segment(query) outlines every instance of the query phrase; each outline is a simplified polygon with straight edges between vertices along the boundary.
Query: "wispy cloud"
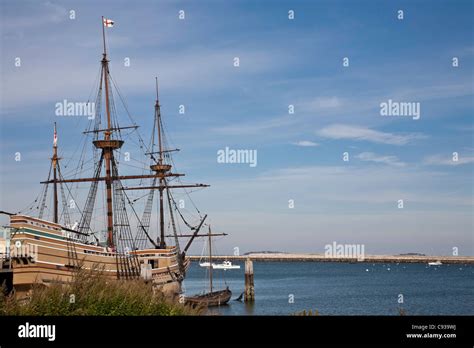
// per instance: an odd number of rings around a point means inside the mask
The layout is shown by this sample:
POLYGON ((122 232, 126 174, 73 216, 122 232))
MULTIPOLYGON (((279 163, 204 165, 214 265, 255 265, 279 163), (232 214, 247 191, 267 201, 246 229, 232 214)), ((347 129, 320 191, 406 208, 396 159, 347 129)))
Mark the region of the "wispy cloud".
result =
POLYGON ((426 102, 432 100, 446 99, 448 98, 457 97, 468 96, 473 94, 472 83, 469 81, 461 81, 463 82, 449 84, 437 85, 421 86, 414 88, 406 88, 395 91, 392 99, 409 100, 414 98, 419 101, 423 101, 426 102))
POLYGON ((293 167, 266 171, 255 177, 239 177, 232 179, 212 181, 213 189, 201 193, 208 198, 205 202, 219 202, 218 196, 229 194, 236 198, 233 202, 213 205, 216 210, 234 212, 236 216, 245 211, 250 211, 259 206, 261 211, 285 212, 285 203, 289 199, 295 199, 298 203, 297 212, 306 212, 325 211, 329 212, 342 211, 354 213, 361 212, 368 212, 377 210, 395 214, 397 210, 396 201, 402 199, 411 205, 410 209, 423 210, 462 211, 469 212, 473 204, 470 192, 462 188, 471 182, 459 173, 455 174, 455 181, 452 175, 427 169, 421 166, 365 166, 348 165, 344 166, 315 166, 293 167), (274 187, 283 186, 288 182, 292 183, 291 191, 277 191, 274 187), (248 206, 238 205, 241 200, 248 199, 248 206), (317 199, 313 196, 317 191, 317 199))
POLYGON ((29 4, 23 3, 21 14, 15 13, 15 16, 2 16, 2 25, 4 29, 11 29, 18 30, 18 28, 32 28, 43 27, 48 24, 56 24, 65 21, 67 18, 67 14, 68 10, 64 7, 50 1, 47 1, 41 4, 29 4), (28 9, 32 10, 29 12, 26 10, 28 9))
POLYGON ((302 109, 308 111, 322 111, 322 110, 326 111, 330 109, 338 109, 344 104, 343 100, 339 97, 335 96, 329 97, 318 97, 314 99, 309 100, 302 103, 302 109))
POLYGON ((429 165, 452 166, 462 165, 472 163, 474 163, 474 156, 464 156, 461 154, 458 155, 457 160, 454 160, 454 156, 452 155, 442 155, 436 154, 438 155, 433 155, 425 157, 423 161, 424 164, 429 165))
POLYGON ((362 161, 380 163, 395 166, 405 166, 405 163, 401 162, 398 158, 398 157, 391 155, 379 155, 372 152, 363 152, 354 157, 356 157, 362 161))
POLYGON ((311 141, 305 140, 300 140, 302 141, 298 141, 291 144, 302 147, 312 147, 319 146, 319 144, 311 141))
POLYGON ((278 117, 261 121, 256 122, 236 123, 228 125, 212 128, 213 131, 218 133, 230 135, 243 135, 256 134, 262 131, 269 130, 282 127, 287 126, 294 123, 294 119, 284 116, 286 117, 278 117))
POLYGON ((413 141, 426 138, 426 136, 418 133, 402 134, 396 134, 378 131, 365 127, 341 124, 334 124, 326 127, 317 132, 317 134, 323 137, 333 139, 349 139, 361 141, 367 141, 377 143, 395 145, 405 145, 413 141))
MULTIPOLYGON (((170 54, 148 57, 147 59, 132 58, 131 68, 123 68, 123 62, 117 57, 111 64, 112 74, 122 90, 131 91, 131 95, 152 91, 153 74, 159 71, 160 83, 165 86, 167 91, 195 91, 198 85, 200 91, 230 88, 228 81, 235 72, 232 66, 232 50, 220 51, 194 48, 190 50, 183 50, 177 57, 170 54)), ((74 96, 81 101, 90 94, 90 90, 99 69, 100 65, 95 59, 75 57, 66 60, 60 53, 57 57, 49 57, 48 52, 38 53, 36 59, 42 62, 41 68, 32 64, 17 68, 10 66, 4 71, 1 82, 10 87, 1 92, 4 99, 4 109, 14 108, 28 104, 48 103, 53 106, 57 101, 74 96), (64 59, 67 63, 61 63, 64 59), (68 78, 62 78, 67 74, 68 78)), ((239 78, 273 69, 274 65, 266 62, 271 60, 271 55, 264 52, 247 50, 246 55, 246 66, 241 68, 239 78)))

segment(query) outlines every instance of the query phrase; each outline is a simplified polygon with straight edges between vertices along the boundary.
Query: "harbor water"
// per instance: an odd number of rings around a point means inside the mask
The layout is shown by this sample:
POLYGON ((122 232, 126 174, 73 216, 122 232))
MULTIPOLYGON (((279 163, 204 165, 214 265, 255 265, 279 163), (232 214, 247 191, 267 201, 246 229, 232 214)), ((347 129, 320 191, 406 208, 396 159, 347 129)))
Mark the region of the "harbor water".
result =
MULTIPOLYGON (((252 306, 235 300, 244 290, 244 263, 238 263, 242 268, 234 270, 214 270, 214 287, 216 291, 228 285, 234 294, 228 305, 211 309, 208 314, 227 315, 289 315, 311 310, 321 315, 400 315, 400 311, 407 315, 474 315, 474 265, 456 264, 445 264, 438 266, 430 266, 426 264, 394 263, 383 264, 379 263, 300 262, 254 262, 255 286, 256 301, 252 306)), ((183 287, 186 295, 196 294, 208 289, 207 269, 200 267, 198 262, 192 262, 183 287)))

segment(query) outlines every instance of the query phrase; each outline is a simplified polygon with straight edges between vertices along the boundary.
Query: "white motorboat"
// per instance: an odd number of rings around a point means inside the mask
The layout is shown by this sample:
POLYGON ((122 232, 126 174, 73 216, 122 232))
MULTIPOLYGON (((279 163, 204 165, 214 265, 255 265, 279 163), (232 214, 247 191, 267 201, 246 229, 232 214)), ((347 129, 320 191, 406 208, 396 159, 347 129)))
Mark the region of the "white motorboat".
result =
POLYGON ((428 265, 431 266, 437 266, 442 265, 441 261, 437 261, 435 262, 429 262, 428 265))
MULTIPOLYGON (((233 265, 231 261, 227 261, 227 260, 220 264, 218 264, 212 263, 212 268, 215 269, 221 269, 225 270, 232 269, 240 269, 240 265, 233 265)), ((199 263, 200 267, 204 267, 208 268, 210 267, 210 263, 208 262, 203 262, 199 263)))
POLYGON ((240 269, 240 265, 233 265, 231 261, 225 260, 223 263, 219 264, 214 264, 212 265, 213 269, 222 269, 226 270, 231 269, 240 269))

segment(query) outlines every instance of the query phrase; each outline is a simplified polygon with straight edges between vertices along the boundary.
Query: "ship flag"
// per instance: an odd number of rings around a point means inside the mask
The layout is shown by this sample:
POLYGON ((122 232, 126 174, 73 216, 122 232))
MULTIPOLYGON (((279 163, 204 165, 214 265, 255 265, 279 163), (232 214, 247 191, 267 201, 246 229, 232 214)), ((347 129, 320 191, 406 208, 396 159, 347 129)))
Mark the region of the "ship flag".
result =
POLYGON ((55 148, 57 145, 57 135, 56 126, 56 122, 54 125, 54 133, 53 144, 55 148))
POLYGON ((113 27, 114 23, 114 21, 110 19, 104 18, 103 19, 103 25, 106 27, 113 27))

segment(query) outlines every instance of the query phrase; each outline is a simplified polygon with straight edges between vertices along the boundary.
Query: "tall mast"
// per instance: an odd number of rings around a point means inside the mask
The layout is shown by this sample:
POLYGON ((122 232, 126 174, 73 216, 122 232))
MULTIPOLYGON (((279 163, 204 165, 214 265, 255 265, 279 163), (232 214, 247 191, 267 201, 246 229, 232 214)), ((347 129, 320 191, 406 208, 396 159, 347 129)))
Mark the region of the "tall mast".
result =
POLYGON ((107 245, 114 248, 113 227, 113 213, 112 190, 112 178, 111 171, 113 156, 113 150, 120 148, 124 141, 115 140, 111 139, 112 127, 109 94, 109 78, 108 80, 109 71, 106 48, 104 18, 102 15, 103 48, 102 71, 103 82, 104 80, 107 123, 107 127, 104 132, 104 139, 95 141, 94 144, 97 148, 102 149, 103 159, 104 157, 106 171, 105 175, 107 216, 107 245))
POLYGON ((58 202, 57 181, 57 167, 58 163, 57 148, 57 135, 56 122, 54 122, 54 130, 53 151, 52 163, 53 167, 53 176, 54 184, 53 182, 54 206, 54 222, 58 224, 58 202))
POLYGON ((213 277, 212 279, 213 274, 212 257, 212 251, 211 232, 211 228, 209 224, 208 234, 209 252, 209 274, 210 288, 210 292, 214 291, 213 290, 213 277))
POLYGON ((106 54, 106 50, 105 33, 105 27, 104 16, 102 16, 102 27, 103 37, 103 41, 104 57, 106 54))
MULTIPOLYGON (((160 249, 166 248, 165 238, 164 231, 164 197, 163 192, 165 188, 165 181, 163 176, 160 176, 159 183, 159 214, 160 230, 159 245, 160 249)), ((158 162, 159 166, 163 166, 163 150, 162 146, 161 123, 161 116, 159 100, 158 89, 158 82, 157 77, 155 77, 156 83, 156 94, 157 94, 155 106, 155 117, 157 124, 158 139, 159 151, 159 158, 158 162)))
POLYGON ((163 151, 162 147, 161 128, 161 115, 159 102, 158 83, 157 77, 155 77, 156 85, 156 93, 157 95, 156 100, 155 107, 157 126, 158 135, 159 149, 159 164, 163 164, 163 151))
MULTIPOLYGON (((156 89, 157 97, 155 105, 155 121, 158 127, 159 158, 149 167, 154 173, 143 175, 118 175, 113 152, 123 146, 124 141, 113 137, 113 132, 121 129, 136 128, 138 126, 124 127, 114 126, 111 118, 114 110, 110 92, 109 69, 106 44, 105 27, 108 23, 104 22, 105 18, 102 16, 103 57, 101 61, 101 86, 105 87, 105 102, 107 122, 105 129, 95 129, 83 133, 104 133, 104 137, 93 141, 94 146, 101 151, 101 158, 98 163, 101 167, 103 161, 106 171, 105 175, 101 174, 100 167, 96 168, 94 177, 67 179, 62 178, 59 167, 57 173, 60 178, 45 181, 41 184, 92 182, 86 206, 86 211, 81 221, 84 231, 88 232, 94 204, 95 197, 97 190, 93 188, 99 181, 104 181, 106 185, 107 233, 107 246, 116 247, 115 232, 114 228, 118 226, 124 226, 118 221, 116 226, 114 226, 114 219, 121 218, 121 213, 114 212, 114 204, 120 209, 124 209, 120 206, 120 198, 117 202, 113 201, 115 196, 114 191, 115 181, 154 178, 160 179, 157 187, 155 183, 149 187, 123 188, 120 184, 121 190, 136 189, 160 189, 160 235, 159 248, 166 248, 164 229, 164 203, 163 191, 171 188, 204 187, 209 186, 204 184, 186 185, 168 185, 166 178, 183 176, 185 175, 171 172, 172 165, 165 163, 164 154, 173 151, 179 151, 179 149, 165 149, 163 143, 162 128, 158 90, 158 83, 156 79, 156 89)), ((156 152, 146 153, 151 154, 156 152)))
MULTIPOLYGON (((159 218, 160 230, 159 235, 157 238, 157 247, 162 249, 166 248, 164 221, 164 190, 179 188, 204 187, 208 187, 210 185, 201 184, 181 185, 168 185, 167 181, 167 177, 177 177, 185 175, 171 172, 172 165, 168 163, 165 163, 164 154, 180 150, 178 149, 169 149, 165 148, 163 142, 161 113, 159 99, 158 81, 155 77, 156 85, 156 95, 154 124, 152 136, 152 151, 145 154, 150 155, 154 163, 149 167, 155 174, 146 177, 159 178, 159 184, 153 183, 152 186, 128 187, 123 188, 123 190, 141 190, 145 189, 150 190, 159 190, 160 197, 159 206, 159 218), (158 140, 158 151, 154 152, 155 145, 155 126, 157 130, 158 140), (152 155, 158 154, 157 159, 152 155)), ((172 208, 170 203, 170 215, 171 221, 173 224, 172 208)))

